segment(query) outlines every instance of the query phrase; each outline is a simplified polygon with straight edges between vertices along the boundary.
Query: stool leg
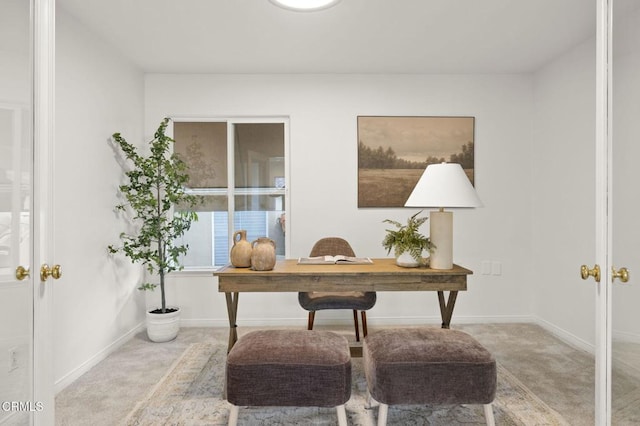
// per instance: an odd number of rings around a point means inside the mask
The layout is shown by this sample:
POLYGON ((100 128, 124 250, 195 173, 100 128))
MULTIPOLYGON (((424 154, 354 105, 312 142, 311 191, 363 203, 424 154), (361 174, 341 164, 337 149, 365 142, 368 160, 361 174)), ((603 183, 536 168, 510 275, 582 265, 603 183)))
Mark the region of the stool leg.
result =
POLYGON ((356 341, 360 342, 359 327, 358 318, 358 314, 357 310, 353 310, 354 323, 355 329, 356 341))
POLYGON ((347 426, 347 422, 346 409, 344 404, 343 404, 336 407, 337 411, 338 421, 339 426, 347 426))
POLYGON ((484 404, 484 412, 487 426, 495 426, 495 422, 492 405, 491 403, 489 404, 484 404))
POLYGON ((237 424, 239 410, 239 406, 233 405, 232 404, 229 414, 229 418, 228 425, 231 426, 236 426, 237 424))
POLYGON ((378 420, 377 425, 380 426, 386 426, 388 410, 388 404, 380 403, 378 413, 378 420))

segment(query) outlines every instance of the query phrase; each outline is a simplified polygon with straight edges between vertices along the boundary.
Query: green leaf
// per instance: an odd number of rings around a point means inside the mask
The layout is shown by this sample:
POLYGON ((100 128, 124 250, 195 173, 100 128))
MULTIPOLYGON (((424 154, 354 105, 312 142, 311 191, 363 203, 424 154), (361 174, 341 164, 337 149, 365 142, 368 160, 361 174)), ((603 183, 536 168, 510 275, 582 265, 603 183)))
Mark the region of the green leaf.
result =
POLYGON ((387 255, 393 250, 396 257, 405 252, 409 252, 412 257, 417 261, 423 263, 422 254, 423 250, 433 251, 435 247, 430 240, 419 232, 419 228, 427 221, 428 217, 418 217, 422 210, 408 218, 406 226, 396 221, 388 219, 383 220, 383 223, 388 223, 393 225, 398 229, 386 229, 386 234, 382 242, 383 247, 387 250, 387 255))

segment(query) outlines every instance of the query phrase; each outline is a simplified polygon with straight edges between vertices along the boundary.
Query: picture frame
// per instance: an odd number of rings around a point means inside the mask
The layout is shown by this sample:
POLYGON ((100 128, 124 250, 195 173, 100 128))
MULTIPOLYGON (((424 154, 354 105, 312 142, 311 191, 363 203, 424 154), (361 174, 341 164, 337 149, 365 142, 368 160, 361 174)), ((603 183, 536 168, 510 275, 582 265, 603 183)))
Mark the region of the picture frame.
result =
POLYGON ((389 207, 403 207, 406 201, 428 164, 445 162, 460 163, 473 185, 475 170, 475 117, 469 116, 357 116, 358 149, 358 208, 389 207))

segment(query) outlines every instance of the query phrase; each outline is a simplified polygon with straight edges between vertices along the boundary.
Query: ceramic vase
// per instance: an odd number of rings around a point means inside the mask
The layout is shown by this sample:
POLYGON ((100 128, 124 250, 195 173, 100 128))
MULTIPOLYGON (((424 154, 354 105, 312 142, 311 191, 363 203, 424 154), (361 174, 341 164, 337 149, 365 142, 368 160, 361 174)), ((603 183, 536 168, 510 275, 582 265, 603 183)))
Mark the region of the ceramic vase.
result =
POLYGON ((234 267, 247 268, 251 266, 252 244, 251 242, 247 241, 246 236, 247 230, 239 230, 233 233, 233 245, 230 251, 230 262, 234 267))
POLYGON ((176 310, 172 312, 162 313, 156 313, 153 311, 148 311, 146 316, 147 330, 147 334, 150 340, 154 342, 165 342, 170 341, 176 338, 180 327, 180 308, 171 308, 176 310))
POLYGON ((398 266, 405 267, 417 267, 419 266, 419 262, 414 259, 409 252, 403 252, 403 253, 396 257, 396 263, 398 266))
POLYGON ((258 271, 266 271, 271 270, 275 267, 276 259, 275 249, 276 247, 275 243, 272 239, 265 237, 254 240, 251 244, 252 248, 251 261, 251 268, 258 271))

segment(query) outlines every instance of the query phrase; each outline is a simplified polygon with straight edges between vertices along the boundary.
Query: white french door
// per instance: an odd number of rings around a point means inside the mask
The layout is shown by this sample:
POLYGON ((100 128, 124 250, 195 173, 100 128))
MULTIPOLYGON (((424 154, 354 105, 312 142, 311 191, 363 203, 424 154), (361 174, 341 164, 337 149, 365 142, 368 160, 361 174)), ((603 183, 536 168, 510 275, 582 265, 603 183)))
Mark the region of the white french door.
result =
POLYGON ((640 309, 640 227, 636 213, 640 203, 640 191, 637 184, 639 168, 637 162, 640 157, 640 142, 637 124, 640 113, 640 1, 609 0, 609 18, 608 88, 608 123, 609 159, 611 184, 609 189, 610 245, 608 252, 612 277, 608 281, 608 306, 609 335, 607 353, 609 361, 607 367, 609 377, 607 389, 610 424, 617 425, 640 423, 640 416, 637 411, 640 388, 640 309))
POLYGON ((39 278, 41 261, 51 255, 48 233, 52 231, 48 225, 48 188, 42 186, 43 182, 49 182, 50 161, 47 153, 51 146, 52 128, 53 46, 53 0, 0 0, 0 28, 2 35, 0 42, 0 403, 0 424, 22 425, 39 424, 46 425, 53 424, 54 408, 51 350, 51 337, 49 308, 53 291, 39 278))
POLYGON ((611 277, 609 269, 610 255, 610 211, 609 196, 611 180, 610 175, 609 112, 609 59, 610 47, 609 0, 597 0, 596 25, 596 73, 595 162, 595 204, 596 208, 595 221, 595 263, 590 272, 595 280, 596 291, 595 382, 595 425, 610 425, 610 339, 611 333, 610 310, 610 288, 607 284, 611 277))
POLYGON ((54 385, 52 352, 53 342, 52 306, 53 302, 53 279, 60 276, 52 272, 54 257, 53 237, 54 233, 52 211, 54 182, 53 177, 54 127, 54 79, 55 57, 55 0, 32 0, 34 36, 33 51, 33 101, 34 115, 33 126, 34 130, 32 168, 33 184, 32 188, 33 198, 33 239, 32 276, 34 281, 33 304, 33 402, 41 404, 43 409, 33 412, 32 423, 36 425, 53 425, 55 416, 54 385))
POLYGON ((33 33, 32 6, 30 1, 0 0, 0 27, 4 30, 0 44, 0 370, 0 424, 29 424, 33 421, 32 409, 44 408, 35 404, 33 381, 34 373, 33 352, 34 279, 30 271, 33 261, 33 173, 33 118, 32 49, 33 33))
POLYGON ((597 284, 596 353, 596 425, 637 424, 640 420, 637 405, 640 389, 640 285, 637 276, 640 272, 640 228, 636 215, 640 200, 637 182, 638 167, 636 163, 640 156, 640 146, 638 142, 637 122, 640 114, 640 2, 635 0, 598 0, 597 60, 596 169, 596 264, 600 266, 601 276, 597 284))

